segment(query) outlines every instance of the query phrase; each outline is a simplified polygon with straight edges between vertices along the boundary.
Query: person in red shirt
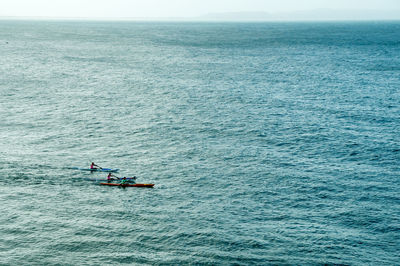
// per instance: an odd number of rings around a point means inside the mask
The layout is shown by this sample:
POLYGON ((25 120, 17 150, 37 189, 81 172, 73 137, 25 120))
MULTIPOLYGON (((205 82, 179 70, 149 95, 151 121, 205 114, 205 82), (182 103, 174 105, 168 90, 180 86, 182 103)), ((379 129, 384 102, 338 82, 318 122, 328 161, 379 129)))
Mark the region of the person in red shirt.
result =
POLYGON ((97 165, 93 162, 92 162, 90 166, 90 169, 101 169, 101 167, 97 165))
POLYGON ((109 173, 107 177, 107 181, 111 181, 116 179, 120 179, 119 178, 111 173, 109 173), (114 177, 116 178, 113 178, 114 177))

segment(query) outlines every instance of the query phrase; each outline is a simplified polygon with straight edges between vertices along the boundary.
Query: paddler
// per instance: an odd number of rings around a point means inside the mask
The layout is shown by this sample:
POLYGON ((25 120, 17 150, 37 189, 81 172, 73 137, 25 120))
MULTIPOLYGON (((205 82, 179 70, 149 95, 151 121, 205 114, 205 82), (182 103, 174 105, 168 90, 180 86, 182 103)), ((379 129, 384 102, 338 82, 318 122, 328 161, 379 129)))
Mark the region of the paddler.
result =
POLYGON ((101 167, 97 165, 93 162, 92 162, 90 166, 90 169, 101 169, 101 167))
POLYGON ((121 181, 121 183, 122 185, 127 183, 127 181, 126 177, 123 177, 121 181))
POLYGON ((115 177, 117 179, 119 178, 111 173, 109 173, 107 177, 108 182, 109 181, 116 180, 112 177, 115 177))

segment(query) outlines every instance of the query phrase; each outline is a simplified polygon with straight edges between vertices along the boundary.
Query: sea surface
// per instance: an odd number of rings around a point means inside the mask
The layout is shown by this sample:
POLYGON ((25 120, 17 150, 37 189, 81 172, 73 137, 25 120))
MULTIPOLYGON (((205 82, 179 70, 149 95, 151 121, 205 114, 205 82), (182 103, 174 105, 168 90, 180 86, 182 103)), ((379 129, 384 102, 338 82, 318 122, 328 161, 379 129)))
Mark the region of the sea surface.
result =
POLYGON ((210 23, 0 20, 0 265, 304 265, 327 264, 362 265, 400 265, 400 22, 210 23), (154 189, 101 186, 95 179, 105 178, 107 174, 75 170, 70 167, 88 168, 92 161, 103 167, 120 169, 118 176, 137 176, 137 183, 155 183, 154 189))

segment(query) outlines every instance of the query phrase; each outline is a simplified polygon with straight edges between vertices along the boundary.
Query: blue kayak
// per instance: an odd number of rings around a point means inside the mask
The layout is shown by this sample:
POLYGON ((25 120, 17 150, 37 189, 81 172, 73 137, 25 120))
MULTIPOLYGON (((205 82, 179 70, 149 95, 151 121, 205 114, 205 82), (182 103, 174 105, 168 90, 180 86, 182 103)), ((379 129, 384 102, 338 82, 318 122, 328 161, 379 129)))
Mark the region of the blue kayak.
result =
POLYGON ((103 168, 99 169, 101 168, 93 168, 95 169, 87 168, 83 168, 74 167, 70 168, 70 169, 86 171, 97 172, 118 172, 119 170, 119 169, 103 168))

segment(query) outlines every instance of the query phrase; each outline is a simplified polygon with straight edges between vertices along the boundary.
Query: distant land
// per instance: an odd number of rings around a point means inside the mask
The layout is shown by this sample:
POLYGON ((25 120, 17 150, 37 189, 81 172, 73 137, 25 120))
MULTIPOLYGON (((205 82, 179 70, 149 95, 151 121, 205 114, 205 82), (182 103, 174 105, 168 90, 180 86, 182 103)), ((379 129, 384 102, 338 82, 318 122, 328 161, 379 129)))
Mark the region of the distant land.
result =
POLYGON ((261 12, 233 12, 211 13, 196 17, 50 17, 52 16, 41 17, 29 16, 31 17, 3 16, 0 15, 0 19, 33 19, 42 20, 55 19, 78 20, 105 20, 150 21, 203 21, 236 22, 251 22, 274 21, 349 21, 394 20, 400 20, 400 10, 344 10, 322 9, 317 9, 313 10, 309 10, 290 12, 275 13, 261 12))

